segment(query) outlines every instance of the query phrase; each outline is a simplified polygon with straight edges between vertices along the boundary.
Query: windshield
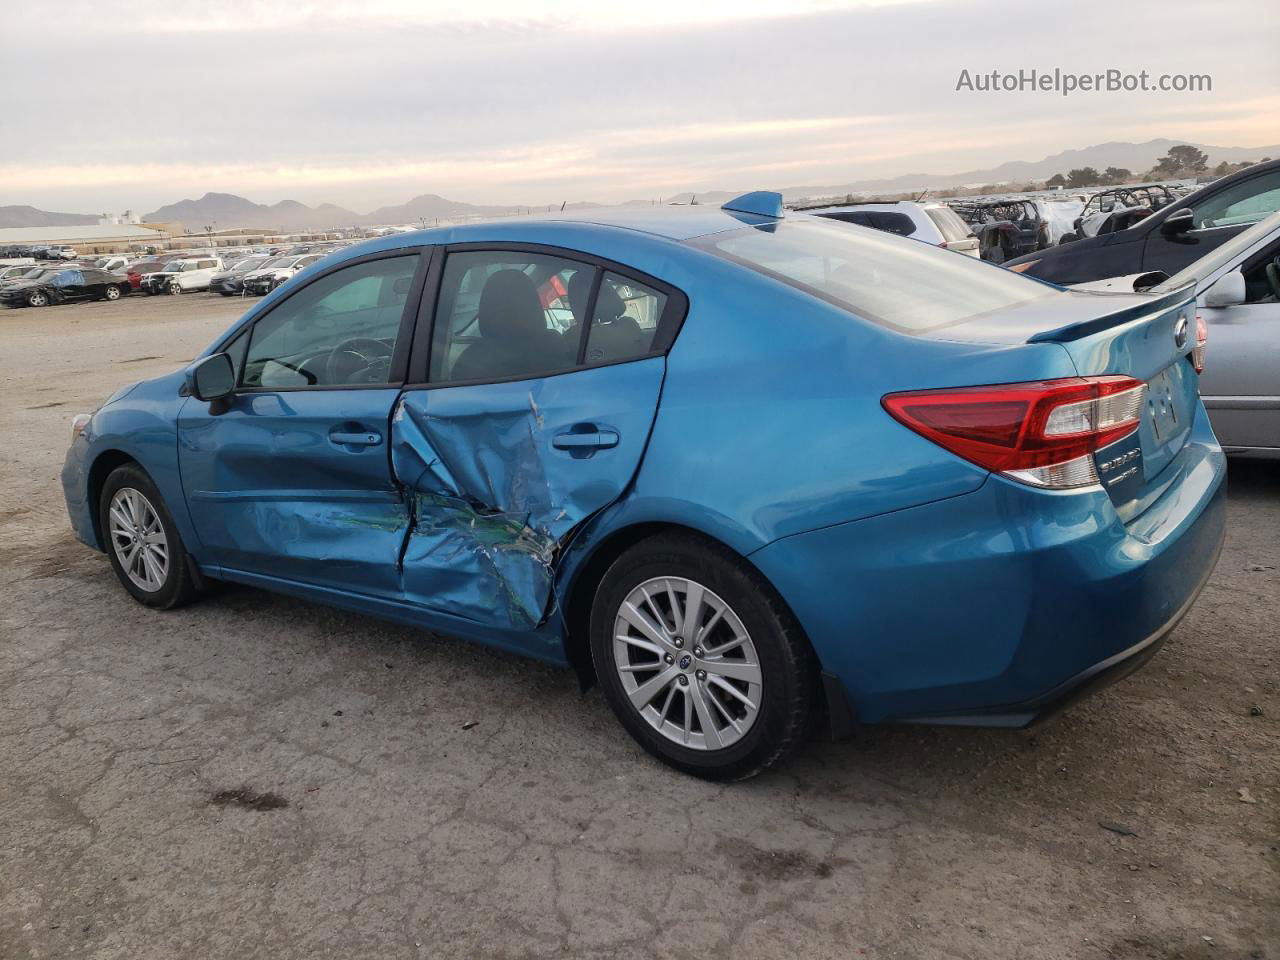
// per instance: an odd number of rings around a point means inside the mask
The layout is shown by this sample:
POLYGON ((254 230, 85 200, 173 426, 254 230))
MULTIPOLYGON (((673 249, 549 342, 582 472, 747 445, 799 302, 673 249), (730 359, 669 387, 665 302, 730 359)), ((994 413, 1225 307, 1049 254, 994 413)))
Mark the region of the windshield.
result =
POLYGON ((261 265, 261 269, 272 268, 283 268, 291 266, 297 258, 291 257, 275 257, 268 260, 261 265))
POLYGON ((983 262, 921 242, 878 231, 856 231, 818 220, 788 221, 703 237, 699 246, 796 287, 872 321, 908 333, 919 333, 951 325, 989 312, 1062 295, 1057 288, 983 262))
POLYGON ((237 262, 229 269, 233 272, 246 272, 257 268, 265 263, 268 258, 262 257, 245 258, 237 262))
POLYGON ((181 261, 171 261, 165 265, 161 272, 182 272, 187 266, 181 261))
POLYGON ((1238 234, 1200 259, 1193 262, 1167 280, 1152 288, 1150 292, 1164 292, 1173 290, 1191 282, 1198 282, 1244 254, 1251 248, 1269 236, 1280 232, 1280 213, 1275 213, 1238 234))

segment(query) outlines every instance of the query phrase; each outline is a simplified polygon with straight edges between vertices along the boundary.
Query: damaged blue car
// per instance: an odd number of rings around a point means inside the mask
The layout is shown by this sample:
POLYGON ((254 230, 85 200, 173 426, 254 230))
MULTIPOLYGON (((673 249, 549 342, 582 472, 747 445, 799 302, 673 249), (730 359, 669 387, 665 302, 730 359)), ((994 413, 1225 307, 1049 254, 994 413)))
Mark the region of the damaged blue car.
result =
POLYGON ((338 254, 273 291, 183 371, 123 388, 92 415, 77 416, 62 478, 72 524, 82 541, 106 553, 124 589, 145 605, 167 609, 195 599, 212 579, 240 582, 402 621, 577 669, 585 684, 598 682, 621 723, 650 752, 680 770, 715 779, 743 778, 770 766, 820 723, 838 735, 860 721, 1021 725, 1146 661, 1188 609, 1212 570, 1224 533, 1224 460, 1196 390, 1204 355, 1190 290, 1157 296, 1075 293, 905 238, 783 211, 778 195, 759 193, 717 207, 636 207, 450 227, 378 238, 338 254))

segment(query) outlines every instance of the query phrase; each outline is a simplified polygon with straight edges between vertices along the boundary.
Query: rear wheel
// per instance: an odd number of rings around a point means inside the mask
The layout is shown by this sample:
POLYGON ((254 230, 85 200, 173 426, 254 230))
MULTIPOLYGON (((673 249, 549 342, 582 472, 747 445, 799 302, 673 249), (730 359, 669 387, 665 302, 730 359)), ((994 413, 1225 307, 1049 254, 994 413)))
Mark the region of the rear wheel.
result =
POLYGON ((170 610, 189 602, 198 594, 181 538, 158 490, 144 471, 134 463, 117 468, 108 476, 98 501, 101 535, 114 571, 127 592, 144 605, 170 610))
POLYGON ((816 661, 795 620, 760 574, 727 549, 692 536, 672 534, 647 539, 626 551, 607 571, 597 591, 591 614, 591 650, 605 695, 620 721, 648 752, 681 771, 714 780, 742 779, 757 774, 779 760, 801 740, 815 702, 816 661))
POLYGON ((110 285, 105 288, 104 296, 106 300, 112 301, 120 299, 122 292, 119 286, 110 285))

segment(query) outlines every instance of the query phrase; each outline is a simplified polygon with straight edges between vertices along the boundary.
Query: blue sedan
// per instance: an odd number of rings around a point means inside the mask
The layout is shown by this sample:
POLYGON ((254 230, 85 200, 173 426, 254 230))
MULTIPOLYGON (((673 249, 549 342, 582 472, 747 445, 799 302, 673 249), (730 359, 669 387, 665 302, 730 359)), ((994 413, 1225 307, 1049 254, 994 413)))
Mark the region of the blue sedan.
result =
POLYGON ((755 193, 716 207, 635 208, 470 225, 383 237, 335 255, 272 292, 183 371, 126 387, 76 422, 62 478, 72 524, 83 542, 107 553, 123 587, 142 604, 170 609, 196 598, 211 580, 234 581, 395 619, 574 668, 586 684, 598 682, 621 723, 652 755, 685 772, 722 780, 752 775, 780 759, 818 720, 838 736, 856 723, 921 722, 1018 726, 1146 661, 1189 608, 1212 570, 1224 533, 1224 461, 1196 389, 1204 355, 1190 289, 1156 297, 1072 292, 902 237, 784 212, 777 194, 755 193))

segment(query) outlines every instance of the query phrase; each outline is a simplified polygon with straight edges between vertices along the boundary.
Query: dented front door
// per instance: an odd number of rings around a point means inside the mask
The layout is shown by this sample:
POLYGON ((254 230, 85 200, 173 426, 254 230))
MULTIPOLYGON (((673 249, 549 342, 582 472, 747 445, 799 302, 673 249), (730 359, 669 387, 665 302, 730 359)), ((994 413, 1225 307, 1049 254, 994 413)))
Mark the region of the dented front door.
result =
POLYGON ((401 567, 406 598, 431 610, 501 629, 526 630, 535 627, 553 610, 553 572, 566 537, 587 518, 617 499, 629 484, 641 460, 656 411, 664 369, 664 358, 652 358, 522 381, 412 390, 403 394, 391 427, 393 471, 410 500, 410 524, 401 567))

